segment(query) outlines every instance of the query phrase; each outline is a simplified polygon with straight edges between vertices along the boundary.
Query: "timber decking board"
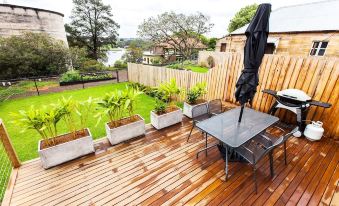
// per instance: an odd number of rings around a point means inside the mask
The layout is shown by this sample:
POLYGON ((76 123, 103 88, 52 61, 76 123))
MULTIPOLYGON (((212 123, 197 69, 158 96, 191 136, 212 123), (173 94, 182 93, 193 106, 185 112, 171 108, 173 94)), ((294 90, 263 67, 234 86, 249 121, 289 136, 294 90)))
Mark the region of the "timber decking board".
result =
MULTIPOLYGON (((104 150, 93 155, 47 170, 41 168, 39 160, 30 161, 18 169, 11 199, 11 205, 242 205, 308 205, 338 205, 339 162, 339 143, 325 137, 319 142, 310 142, 303 138, 290 138, 287 145, 287 165, 284 164, 282 147, 274 151, 274 163, 275 175, 272 179, 269 174, 269 163, 268 158, 264 158, 258 165, 258 193, 255 195, 251 167, 244 163, 230 162, 229 179, 225 183, 224 163, 217 148, 209 149, 207 158, 203 152, 196 160, 195 153, 204 146, 204 140, 199 130, 194 130, 189 142, 185 142, 192 123, 185 118, 183 123, 158 131, 151 128, 147 130, 147 135, 115 146, 109 147, 104 143, 99 144, 104 150)), ((215 139, 209 136, 209 143, 215 143, 215 139)), ((279 135, 278 131, 271 129, 271 133, 279 135)))

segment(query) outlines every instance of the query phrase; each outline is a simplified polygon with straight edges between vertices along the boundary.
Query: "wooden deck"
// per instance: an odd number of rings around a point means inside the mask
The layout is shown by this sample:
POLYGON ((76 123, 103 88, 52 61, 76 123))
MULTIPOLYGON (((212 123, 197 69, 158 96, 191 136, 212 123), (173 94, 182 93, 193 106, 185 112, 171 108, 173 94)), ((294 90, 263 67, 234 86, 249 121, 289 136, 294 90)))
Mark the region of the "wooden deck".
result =
MULTIPOLYGON (((291 138, 288 143, 288 165, 284 166, 282 150, 275 150, 274 157, 275 178, 271 179, 269 175, 269 163, 267 158, 260 162, 258 173, 258 194, 254 194, 251 167, 244 163, 230 163, 230 179, 225 183, 224 162, 216 148, 210 150, 207 157, 202 153, 198 159, 195 158, 196 153, 204 144, 201 133, 195 130, 189 143, 185 142, 191 123, 186 120, 182 125, 178 125, 159 131, 149 128, 146 136, 112 147, 105 148, 106 144, 101 142, 97 154, 47 170, 42 169, 38 159, 25 164, 15 172, 6 196, 11 205, 156 205, 242 205, 319 205, 339 205, 339 167, 338 163, 339 157, 338 143, 325 138, 319 142, 311 142, 301 138, 291 138)), ((211 137, 210 141, 214 141, 211 137)))

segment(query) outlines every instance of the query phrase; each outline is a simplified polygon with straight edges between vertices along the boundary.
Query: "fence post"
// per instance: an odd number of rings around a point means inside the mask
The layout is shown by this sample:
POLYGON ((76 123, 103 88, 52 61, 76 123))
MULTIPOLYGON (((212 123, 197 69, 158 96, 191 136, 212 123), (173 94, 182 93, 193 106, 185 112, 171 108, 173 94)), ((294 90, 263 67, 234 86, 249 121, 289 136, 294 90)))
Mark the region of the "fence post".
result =
POLYGON ((36 78, 34 78, 34 82, 36 90, 38 94, 39 97, 40 95, 39 90, 36 82, 36 78))
POLYGON ((119 73, 117 68, 116 71, 117 83, 119 83, 119 73))
POLYGON ((3 145, 8 156, 11 162, 13 167, 16 168, 20 167, 21 165, 21 164, 15 151, 12 144, 6 129, 1 119, 0 120, 0 140, 3 145))

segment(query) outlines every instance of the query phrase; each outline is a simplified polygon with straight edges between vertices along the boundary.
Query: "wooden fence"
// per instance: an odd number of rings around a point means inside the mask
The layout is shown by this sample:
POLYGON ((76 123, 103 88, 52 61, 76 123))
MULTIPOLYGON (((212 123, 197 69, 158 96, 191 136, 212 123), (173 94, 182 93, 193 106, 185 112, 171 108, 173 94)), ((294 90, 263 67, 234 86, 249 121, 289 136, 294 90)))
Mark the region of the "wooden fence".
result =
MULTIPOLYGON (((265 55, 260 68, 258 92, 255 97, 253 107, 258 110, 265 112, 268 111, 273 102, 273 98, 270 96, 261 92, 264 89, 280 90, 290 88, 300 89, 304 91, 315 100, 332 103, 331 109, 325 109, 318 107, 311 107, 307 117, 308 120, 320 120, 324 122, 326 135, 339 140, 339 105, 338 101, 339 89, 339 84, 338 80, 339 68, 339 58, 312 57, 308 57, 276 55, 265 55)), ((207 73, 198 73, 182 70, 177 70, 161 67, 156 67, 147 65, 135 64, 129 63, 128 70, 129 81, 136 82, 150 86, 157 86, 162 82, 175 78, 179 87, 189 89, 198 82, 206 81, 208 93, 204 97, 209 100, 218 98, 235 104, 235 84, 243 68, 243 55, 239 53, 199 52, 199 63, 206 61, 208 56, 214 57, 216 66, 207 73)), ((278 116, 284 120, 291 121, 294 117, 284 110, 278 112, 278 116)))

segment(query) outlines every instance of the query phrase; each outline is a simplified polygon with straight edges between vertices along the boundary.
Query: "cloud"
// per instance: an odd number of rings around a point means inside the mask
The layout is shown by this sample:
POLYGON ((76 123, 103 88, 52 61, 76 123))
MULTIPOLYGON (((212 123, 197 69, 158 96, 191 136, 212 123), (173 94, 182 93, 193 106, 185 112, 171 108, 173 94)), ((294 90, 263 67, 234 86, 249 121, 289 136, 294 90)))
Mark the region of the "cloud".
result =
MULTIPOLYGON (((114 16, 114 20, 119 23, 120 27, 119 33, 121 37, 136 37, 137 26, 146 18, 160 14, 167 11, 174 11, 178 13, 190 14, 199 11, 211 17, 211 22, 215 24, 208 36, 213 37, 221 37, 226 34, 227 26, 230 20, 239 9, 247 5, 255 3, 259 4, 268 2, 272 4, 273 10, 282 6, 291 5, 309 2, 314 2, 311 0, 272 0, 266 1, 260 0, 256 1, 250 0, 235 1, 227 0, 173 0, 169 1, 159 0, 103 0, 107 4, 111 4, 114 16)), ((72 8, 72 0, 7 0, 7 3, 47 9, 57 11, 65 14, 64 22, 70 22, 69 18, 72 8)))

